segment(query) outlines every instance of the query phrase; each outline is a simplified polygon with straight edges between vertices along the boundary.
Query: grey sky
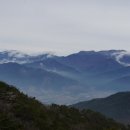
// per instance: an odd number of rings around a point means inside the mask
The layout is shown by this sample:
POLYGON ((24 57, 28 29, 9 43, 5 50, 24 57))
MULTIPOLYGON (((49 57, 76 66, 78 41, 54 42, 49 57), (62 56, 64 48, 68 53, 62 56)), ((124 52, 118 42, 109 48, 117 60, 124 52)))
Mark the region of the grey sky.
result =
POLYGON ((7 49, 20 50, 28 52, 50 51, 55 52, 58 54, 66 54, 81 50, 92 50, 115 49, 125 49, 130 51, 130 0, 0 0, 0 49, 7 49))

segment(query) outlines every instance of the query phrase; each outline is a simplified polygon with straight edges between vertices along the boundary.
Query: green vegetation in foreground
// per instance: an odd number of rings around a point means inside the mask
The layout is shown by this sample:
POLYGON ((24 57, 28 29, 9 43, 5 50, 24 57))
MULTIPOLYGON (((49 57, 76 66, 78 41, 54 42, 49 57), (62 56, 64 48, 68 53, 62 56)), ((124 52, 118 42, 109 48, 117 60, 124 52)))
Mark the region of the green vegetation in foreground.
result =
POLYGON ((46 106, 42 104, 38 101, 33 98, 28 97, 28 96, 21 93, 14 87, 8 85, 2 82, 0 82, 0 130, 130 130, 123 125, 118 123, 117 123, 111 119, 108 119, 102 115, 98 113, 94 112, 90 110, 86 110, 78 111, 80 110, 74 108, 70 108, 66 106, 59 106, 54 104, 50 106, 46 106))

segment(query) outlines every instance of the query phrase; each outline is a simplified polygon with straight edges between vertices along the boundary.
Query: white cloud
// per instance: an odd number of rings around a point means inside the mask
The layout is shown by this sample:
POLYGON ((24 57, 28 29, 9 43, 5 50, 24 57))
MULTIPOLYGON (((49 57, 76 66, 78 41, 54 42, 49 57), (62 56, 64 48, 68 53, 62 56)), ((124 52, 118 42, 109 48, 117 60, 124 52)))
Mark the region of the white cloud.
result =
POLYGON ((130 63, 129 63, 122 61, 123 57, 125 56, 129 56, 130 58, 130 52, 121 52, 116 54, 115 54, 117 62, 118 62, 123 65, 126 66, 130 66, 130 63))

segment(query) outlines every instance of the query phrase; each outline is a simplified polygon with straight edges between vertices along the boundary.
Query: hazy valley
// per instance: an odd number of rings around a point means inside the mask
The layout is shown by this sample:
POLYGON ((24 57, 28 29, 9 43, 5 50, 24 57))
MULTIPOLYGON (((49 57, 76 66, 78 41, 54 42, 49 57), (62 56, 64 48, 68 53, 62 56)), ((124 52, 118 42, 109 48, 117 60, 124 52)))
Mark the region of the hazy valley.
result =
POLYGON ((94 98, 105 97, 120 91, 130 91, 130 87, 129 86, 130 82, 129 78, 130 76, 130 72, 129 61, 130 55, 126 51, 120 50, 110 50, 108 51, 101 51, 97 52, 93 51, 84 51, 66 56, 59 56, 48 54, 42 54, 33 56, 25 54, 15 51, 8 51, 0 52, 0 80, 16 86, 22 91, 26 93, 31 96, 34 96, 41 101, 45 103, 71 104, 81 101, 92 99, 94 98))

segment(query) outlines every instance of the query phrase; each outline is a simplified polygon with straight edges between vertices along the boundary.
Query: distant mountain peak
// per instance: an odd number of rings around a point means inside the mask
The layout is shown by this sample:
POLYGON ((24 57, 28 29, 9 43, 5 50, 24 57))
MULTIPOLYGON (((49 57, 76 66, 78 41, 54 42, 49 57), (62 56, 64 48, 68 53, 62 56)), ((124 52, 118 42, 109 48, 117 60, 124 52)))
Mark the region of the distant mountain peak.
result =
POLYGON ((30 63, 30 62, 42 60, 48 58, 54 57, 55 56, 51 53, 47 53, 33 54, 26 54, 26 53, 15 50, 7 50, 3 51, 0 51, 0 61, 1 65, 3 63, 13 62, 22 64, 25 63, 30 63))
POLYGON ((91 53, 95 53, 97 51, 92 51, 94 50, 90 51, 81 51, 77 53, 82 54, 86 54, 91 53))

